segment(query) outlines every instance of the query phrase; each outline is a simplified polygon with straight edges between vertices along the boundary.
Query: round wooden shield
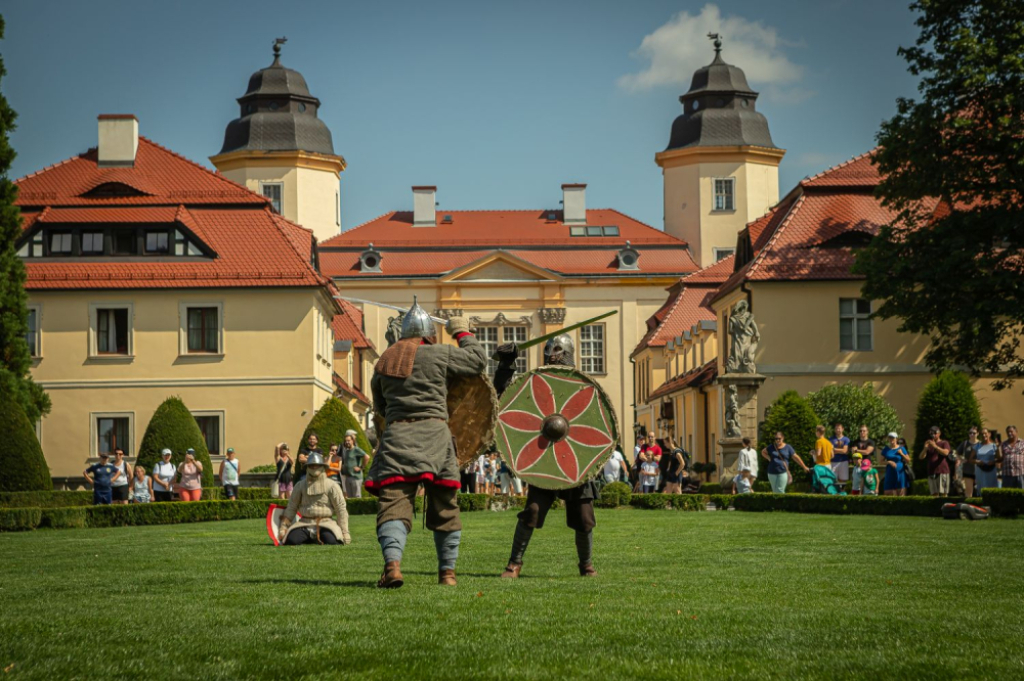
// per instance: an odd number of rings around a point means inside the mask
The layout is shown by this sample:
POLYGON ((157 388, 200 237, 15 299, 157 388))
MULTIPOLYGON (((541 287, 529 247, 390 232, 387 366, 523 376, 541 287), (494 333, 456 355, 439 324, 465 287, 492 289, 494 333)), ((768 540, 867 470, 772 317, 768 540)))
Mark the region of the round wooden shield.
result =
POLYGON ((545 366, 519 376, 506 389, 499 403, 496 446, 503 459, 520 479, 539 488, 556 490, 576 487, 596 476, 612 453, 618 438, 618 427, 613 407, 605 392, 589 377, 569 367, 545 366))
MULTIPOLYGON (((493 444, 497 414, 497 396, 492 384, 486 375, 467 377, 453 378, 448 385, 447 406, 449 417, 448 423, 456 444, 457 460, 460 468, 473 461, 493 444)), ((386 426, 386 421, 381 413, 374 413, 374 423, 378 436, 378 449, 386 426)))
POLYGON ((486 375, 478 375, 466 378, 454 378, 448 384, 447 406, 449 417, 449 426, 456 444, 458 466, 463 467, 475 459, 493 444, 497 414, 497 397, 492 383, 486 375))

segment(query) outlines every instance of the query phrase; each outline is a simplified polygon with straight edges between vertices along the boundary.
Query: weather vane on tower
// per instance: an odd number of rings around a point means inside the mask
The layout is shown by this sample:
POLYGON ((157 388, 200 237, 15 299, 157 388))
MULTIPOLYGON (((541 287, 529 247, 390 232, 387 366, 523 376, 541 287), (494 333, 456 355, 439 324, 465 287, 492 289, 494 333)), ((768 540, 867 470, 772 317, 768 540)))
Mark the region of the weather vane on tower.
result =
POLYGON ((288 39, 285 37, 279 37, 274 40, 273 48, 274 58, 277 59, 280 57, 281 50, 281 46, 286 43, 288 39))
POLYGON ((709 32, 707 35, 708 39, 714 40, 714 46, 716 54, 720 53, 722 48, 722 40, 723 36, 718 33, 713 33, 709 32))

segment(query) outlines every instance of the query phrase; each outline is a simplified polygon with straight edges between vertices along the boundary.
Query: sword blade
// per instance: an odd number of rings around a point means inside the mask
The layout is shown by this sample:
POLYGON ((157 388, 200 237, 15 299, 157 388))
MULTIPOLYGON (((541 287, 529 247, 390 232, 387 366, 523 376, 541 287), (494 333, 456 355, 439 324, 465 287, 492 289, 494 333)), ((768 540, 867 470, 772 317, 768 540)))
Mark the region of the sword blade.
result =
MULTIPOLYGON (((380 307, 397 311, 403 313, 408 312, 408 308, 403 308, 399 306, 380 302, 338 295, 333 298, 344 300, 349 302, 367 305, 374 305, 380 307)), ((448 324, 446 319, 430 316, 430 319, 436 323, 443 325, 448 324)))
MULTIPOLYGON (((517 343, 517 347, 521 351, 545 342, 559 335, 570 332, 617 314, 618 310, 613 310, 608 312, 549 333, 521 343, 517 343)), ((496 352, 491 358, 497 361, 498 357, 496 352)))

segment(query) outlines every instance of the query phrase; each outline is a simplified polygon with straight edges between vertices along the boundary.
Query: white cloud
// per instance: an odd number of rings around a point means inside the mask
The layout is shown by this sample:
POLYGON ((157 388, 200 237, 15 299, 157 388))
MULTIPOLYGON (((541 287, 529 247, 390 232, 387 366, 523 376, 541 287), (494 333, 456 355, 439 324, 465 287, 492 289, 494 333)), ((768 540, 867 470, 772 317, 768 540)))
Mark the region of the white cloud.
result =
POLYGON ((644 38, 634 56, 650 61, 649 65, 641 71, 619 77, 618 84, 626 90, 639 91, 669 85, 688 87, 694 71, 713 60, 713 47, 706 36, 710 32, 723 34, 723 59, 743 69, 753 89, 763 91, 773 100, 784 96, 805 99, 812 93, 795 85, 803 78, 804 69, 787 58, 781 48, 794 45, 782 39, 775 28, 737 16, 723 17, 717 5, 707 3, 696 16, 684 11, 678 14, 644 38))

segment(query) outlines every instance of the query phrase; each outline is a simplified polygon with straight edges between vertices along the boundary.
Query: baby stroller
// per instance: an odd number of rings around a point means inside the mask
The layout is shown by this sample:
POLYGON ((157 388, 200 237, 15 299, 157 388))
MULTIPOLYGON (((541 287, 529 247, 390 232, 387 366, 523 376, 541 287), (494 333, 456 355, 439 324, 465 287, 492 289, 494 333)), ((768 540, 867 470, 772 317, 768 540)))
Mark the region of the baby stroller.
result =
POLYGON ((836 495, 845 495, 841 488, 837 483, 837 479, 830 467, 820 465, 816 465, 811 471, 811 478, 812 492, 821 494, 836 495))

